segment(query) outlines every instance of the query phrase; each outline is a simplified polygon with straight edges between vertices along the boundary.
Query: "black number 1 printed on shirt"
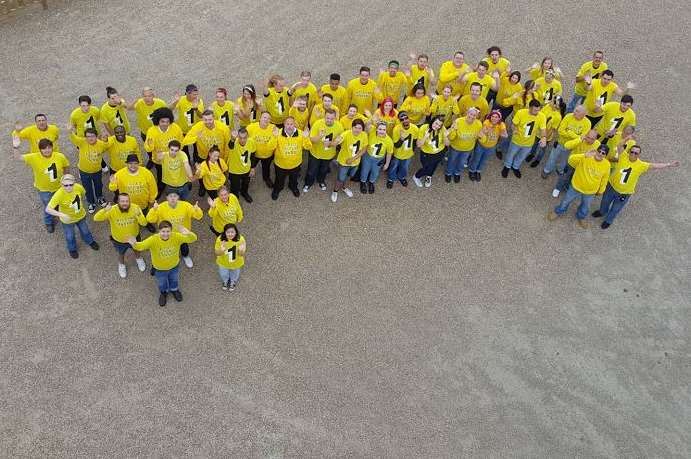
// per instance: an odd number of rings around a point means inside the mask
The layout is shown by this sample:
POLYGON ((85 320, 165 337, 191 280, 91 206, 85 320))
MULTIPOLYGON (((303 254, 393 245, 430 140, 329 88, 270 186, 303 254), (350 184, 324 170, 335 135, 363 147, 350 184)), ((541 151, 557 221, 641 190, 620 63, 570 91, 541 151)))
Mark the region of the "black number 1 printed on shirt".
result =
POLYGON ((228 251, 227 252, 228 260, 230 262, 232 262, 236 260, 236 246, 234 246, 226 250, 228 251))
POLYGON ((525 125, 524 136, 525 137, 530 137, 533 131, 535 125, 535 121, 531 121, 525 125))
POLYGON ((223 121, 226 126, 230 126, 230 119, 228 111, 225 111, 220 117, 221 121, 223 121))
POLYGON ((52 163, 44 172, 48 175, 51 182, 53 182, 57 180, 57 168, 56 163, 52 163))
POLYGON ((353 144, 351 146, 352 152, 352 156, 356 156, 356 155, 360 148, 360 139, 353 144))
POLYGON ((412 147, 412 134, 410 134, 405 138, 404 142, 405 148, 406 150, 410 150, 412 147))
POLYGON ((436 134, 433 133, 430 142, 430 144, 434 150, 438 149, 439 147, 439 135, 438 133, 436 134))
POLYGON ((632 167, 628 167, 630 168, 623 169, 620 171, 621 175, 620 183, 622 184, 626 184, 630 176, 632 171, 632 167))
POLYGON ((117 109, 115 114, 115 118, 118 124, 119 125, 123 125, 123 119, 119 109, 117 109))
POLYGON ((285 109, 284 104, 283 98, 279 96, 277 103, 277 105, 278 113, 281 114, 283 113, 285 109))
POLYGON ((93 116, 90 116, 86 122, 85 123, 85 128, 88 128, 95 129, 95 122, 93 116))
POLYGON ((74 211, 75 213, 79 213, 81 206, 81 200, 79 195, 76 195, 70 205, 70 206, 74 211))
POLYGON ((191 108, 191 109, 186 112, 185 111, 185 116, 189 125, 192 125, 194 120, 194 113, 195 109, 193 108, 191 108))
POLYGON ((373 156, 378 157, 380 156, 383 145, 383 143, 380 143, 373 146, 373 156))
POLYGON ((247 165, 249 157, 249 151, 246 150, 241 153, 241 158, 243 165, 247 165))

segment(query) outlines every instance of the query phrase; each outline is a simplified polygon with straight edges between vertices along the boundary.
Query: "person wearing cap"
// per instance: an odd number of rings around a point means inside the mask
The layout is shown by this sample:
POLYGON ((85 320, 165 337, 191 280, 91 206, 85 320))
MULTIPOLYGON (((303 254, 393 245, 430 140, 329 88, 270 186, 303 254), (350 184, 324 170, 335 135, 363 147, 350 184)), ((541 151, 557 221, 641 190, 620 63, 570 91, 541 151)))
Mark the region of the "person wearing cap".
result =
POLYGON ((500 138, 507 138, 508 136, 506 125, 502 120, 502 115, 500 110, 493 110, 484 121, 482 125, 482 129, 474 151, 470 159, 468 168, 469 170, 469 177, 471 181, 480 181, 482 172, 485 166, 487 160, 495 151, 500 138))
MULTIPOLYGON (((131 203, 136 204, 146 216, 146 214, 155 201, 158 194, 158 187, 152 173, 147 169, 140 166, 139 157, 135 154, 130 154, 126 159, 126 167, 118 171, 114 174, 110 176, 109 190, 118 193, 122 192, 128 194, 131 203)), ((150 232, 156 231, 152 226, 147 226, 150 232)))
POLYGON ((311 82, 312 73, 306 70, 301 72, 300 76, 300 80, 295 83, 291 86, 291 93, 293 102, 302 97, 305 98, 306 105, 308 112, 310 112, 318 100, 318 92, 316 86, 311 82))
MULTIPOLYGON (((99 210, 94 216, 94 221, 98 222, 105 221, 109 222, 111 234, 110 238, 118 255, 118 273, 121 278, 125 278, 127 274, 125 262, 125 254, 131 247, 128 242, 129 238, 133 237, 140 241, 140 226, 147 226, 147 221, 140 207, 130 202, 130 196, 126 193, 119 193, 117 199, 117 205, 113 206, 110 202, 104 209, 99 210)), ((146 271, 146 264, 140 253, 134 250, 135 254, 135 258, 137 266, 140 272, 146 271)))
POLYGON ((550 69, 545 71, 545 75, 535 80, 535 91, 536 99, 543 105, 549 104, 556 96, 561 96, 563 91, 561 83, 555 76, 554 70, 550 69))
POLYGON ((271 117, 269 113, 265 111, 259 115, 259 121, 251 123, 247 128, 250 138, 254 139, 256 147, 256 153, 250 158, 251 162, 251 172, 250 176, 254 176, 259 162, 261 165, 262 179, 268 188, 273 188, 273 182, 271 179, 271 167, 277 142, 277 137, 278 129, 271 122, 271 117))
POLYGON ((178 125, 181 129, 183 134, 187 134, 190 130, 200 119, 204 110, 204 102, 200 96, 197 86, 193 84, 186 85, 184 97, 177 93, 174 100, 168 107, 172 110, 177 110, 178 125))
POLYGON ((589 213, 589 207, 596 194, 600 195, 605 191, 610 172, 610 162, 606 159, 608 148, 602 144, 597 150, 590 150, 584 154, 572 154, 568 160, 570 166, 574 168, 574 173, 570 185, 560 203, 548 214, 547 219, 553 221, 567 212, 570 203, 580 197, 581 201, 576 214, 577 222, 581 228, 586 229, 590 226, 586 219, 589 213))
POLYGON ((376 97, 380 102, 387 98, 391 98, 394 108, 399 104, 402 94, 407 94, 408 90, 408 79, 404 73, 399 70, 400 64, 396 59, 389 61, 387 70, 380 72, 377 81, 377 88, 375 92, 376 97))
POLYGON ((241 95, 236 101, 236 109, 239 125, 242 127, 247 127, 252 123, 259 121, 259 115, 263 111, 261 101, 257 100, 256 90, 253 84, 249 84, 244 86, 243 86, 241 95))
POLYGON ((52 196, 45 208, 45 213, 59 218, 62 224, 67 248, 70 256, 75 259, 79 256, 77 246, 75 231, 75 227, 77 228, 83 241, 87 244, 94 250, 99 250, 99 245, 94 239, 89 229, 87 221, 84 217, 86 216, 86 210, 84 204, 86 191, 83 186, 77 183, 74 176, 70 174, 64 174, 61 179, 61 187, 52 196))
POLYGON ((446 166, 445 177, 446 183, 450 183, 453 178, 454 183, 459 183, 464 169, 467 165, 470 156, 474 150, 478 139, 482 135, 483 129, 482 122, 478 119, 480 114, 478 109, 473 107, 469 109, 464 117, 458 118, 454 121, 448 132, 448 136, 450 143, 448 150, 448 161, 446 166))
POLYGON ((183 297, 179 289, 179 270, 180 254, 182 247, 197 241, 197 236, 185 227, 179 224, 175 225, 175 232, 172 224, 168 220, 162 220, 158 225, 158 233, 153 235, 138 243, 135 237, 129 237, 128 242, 134 250, 139 251, 149 250, 154 274, 159 288, 159 306, 164 307, 167 302, 167 296, 170 292, 177 302, 182 301, 183 297))
POLYGON ((75 145, 78 150, 79 154, 78 168, 81 181, 86 191, 86 198, 88 206, 88 211, 90 214, 94 212, 97 204, 105 208, 106 202, 103 196, 102 169, 103 156, 104 152, 108 147, 108 143, 103 141, 99 138, 96 130, 92 128, 85 129, 85 137, 80 137, 76 135, 76 130, 72 127, 72 131, 70 134, 70 141, 75 145))
MULTIPOLYGON (((197 202, 193 205, 185 201, 181 201, 178 194, 174 191, 169 191, 166 197, 166 201, 160 204, 154 202, 152 208, 147 215, 147 221, 152 224, 159 224, 165 221, 172 223, 176 228, 181 227, 189 231, 192 231, 192 219, 201 220, 203 216, 203 213, 197 202)), ((189 253, 189 247, 187 243, 183 243, 180 247, 180 252, 183 258, 185 265, 189 268, 193 268, 193 261, 189 253)), ((155 263, 153 267, 157 269, 155 263)))
MULTIPOLYGON (((592 129, 582 136, 575 138, 564 143, 564 147, 569 153, 569 157, 574 154, 583 154, 591 150, 597 150, 601 144, 597 137, 597 131, 592 129)), ((568 163, 564 169, 564 173, 559 175, 554 189, 551 195, 555 198, 559 196, 560 192, 566 190, 573 176, 574 170, 568 163)), ((602 145, 607 149, 606 153, 609 151, 608 146, 602 145)))
POLYGON ((447 130, 443 125, 443 117, 437 117, 432 119, 431 124, 426 124, 420 127, 417 142, 417 146, 420 150, 420 158, 421 166, 412 178, 417 187, 422 187, 424 177, 424 186, 428 188, 432 186, 432 177, 437 167, 443 160, 446 150, 450 143, 448 137, 447 130))
POLYGON ((384 165, 384 170, 388 170, 386 188, 392 188, 395 181, 399 181, 404 188, 408 185, 407 178, 409 166, 414 155, 414 147, 418 138, 419 128, 414 124, 410 122, 407 112, 403 111, 398 113, 399 123, 394 127, 392 140, 394 141, 394 148, 393 153, 388 153, 386 157, 386 161, 384 165))
POLYGON ((126 161, 130 154, 135 154, 141 163, 142 157, 140 146, 135 138, 126 134, 124 127, 117 125, 114 129, 114 135, 108 137, 106 152, 109 158, 110 168, 111 175, 126 167, 126 161))
MULTIPOLYGON (((176 140, 170 140, 167 152, 159 152, 157 155, 162 167, 162 180, 166 192, 175 191, 181 199, 186 201, 189 197, 191 186, 191 182, 196 179, 191 167, 186 153, 181 150, 181 144, 176 140)), ((163 193, 165 190, 160 190, 159 195, 163 193)))
POLYGON ((140 97, 131 104, 127 106, 127 110, 134 110, 136 115, 137 124, 142 140, 146 142, 146 134, 153 125, 151 114, 159 108, 168 107, 165 101, 155 96, 153 89, 149 87, 144 87, 140 97))
POLYGON ((231 101, 227 100, 227 89, 222 87, 216 88, 215 96, 215 100, 212 102, 211 107, 215 119, 221 122, 230 130, 234 129, 235 121, 235 117, 236 109, 234 103, 231 101))
POLYGON ((627 151, 622 148, 618 150, 609 161, 614 165, 609 178, 609 182, 602 198, 600 208, 591 215, 595 218, 604 218, 601 224, 601 229, 607 229, 627 203, 634 192, 640 176, 651 170, 658 170, 677 167, 681 164, 678 160, 662 163, 653 163, 640 160, 641 147, 635 144, 627 151))
POLYGON ((13 151, 15 157, 22 160, 26 165, 32 169, 34 182, 34 186, 37 190, 44 214, 43 220, 48 233, 53 233, 55 228, 54 217, 45 210, 46 207, 53 195, 60 187, 62 175, 63 176, 70 164, 68 159, 61 153, 53 150, 53 141, 46 139, 41 139, 38 143, 38 152, 32 152, 25 154, 19 153, 19 143, 13 145, 13 151))
POLYGON ((40 113, 35 115, 33 126, 23 127, 19 120, 15 124, 15 128, 11 134, 14 146, 19 147, 22 140, 29 140, 29 152, 31 153, 39 151, 38 142, 42 139, 47 139, 51 141, 53 145, 53 150, 59 152, 59 146, 57 142, 60 134, 60 130, 54 123, 49 125, 47 115, 40 113))
POLYGON ((387 134, 387 126, 385 122, 379 121, 370 131, 368 139, 368 144, 366 152, 362 157, 360 177, 360 190, 363 194, 367 193, 372 194, 375 192, 375 184, 380 174, 381 168, 385 161, 385 158, 393 153, 393 141, 387 134))
MULTIPOLYGON (((337 152, 337 148, 336 139, 342 134, 344 130, 337 118, 337 112, 335 108, 325 108, 324 118, 317 120, 312 127, 310 133, 310 139, 312 144, 312 148, 309 152, 307 170, 304 182, 303 193, 307 193, 316 180, 321 190, 325 191, 327 188, 325 181, 327 175, 330 169, 330 165, 337 152)), ((332 97, 326 93, 323 97, 325 99, 332 97)))
POLYGON ((299 197, 298 181, 303 155, 303 150, 310 150, 312 146, 310 139, 310 134, 308 130, 300 131, 295 125, 295 121, 291 116, 285 119, 285 126, 276 133, 277 137, 277 143, 274 158, 275 179, 272 194, 272 200, 277 200, 280 192, 282 191, 285 185, 286 178, 288 178, 288 187, 295 197, 299 197))
POLYGON ((168 152, 170 142, 174 140, 181 143, 183 139, 183 135, 182 130, 178 124, 174 122, 174 116, 172 110, 166 107, 155 110, 152 114, 152 120, 153 126, 147 131, 145 145, 145 150, 150 154, 150 163, 149 168, 153 167, 156 171, 157 186, 160 192, 164 191, 165 186, 163 182, 163 173, 161 161, 158 157, 160 152, 168 152))
POLYGON ((338 73, 332 73, 330 76, 329 83, 325 84, 320 87, 320 95, 328 94, 332 97, 333 103, 338 108, 341 115, 345 114, 348 108, 349 101, 348 100, 347 91, 344 87, 340 85, 341 78, 338 73))

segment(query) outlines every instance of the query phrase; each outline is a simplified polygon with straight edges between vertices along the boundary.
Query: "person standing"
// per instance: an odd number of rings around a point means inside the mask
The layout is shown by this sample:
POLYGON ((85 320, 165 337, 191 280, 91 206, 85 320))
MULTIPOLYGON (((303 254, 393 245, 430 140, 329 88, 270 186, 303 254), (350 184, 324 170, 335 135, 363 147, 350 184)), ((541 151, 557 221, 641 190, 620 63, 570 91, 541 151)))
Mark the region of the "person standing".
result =
POLYGON ((569 152, 565 145, 569 141, 580 138, 590 131, 591 127, 590 121, 586 116, 586 110, 582 105, 578 105, 572 112, 565 115, 557 128, 558 137, 556 146, 550 152, 541 174, 542 179, 546 179, 555 169, 559 175, 563 175, 567 164, 569 152))
POLYGON ((233 129, 235 122, 235 117, 236 109, 234 103, 231 101, 227 100, 227 89, 221 87, 216 89, 215 98, 211 105, 211 109, 216 120, 224 124, 229 130, 233 129))
POLYGON ((73 175, 69 174, 64 174, 61 179, 61 187, 53 195, 45 208, 45 213, 59 218, 62 224, 67 248, 70 256, 74 259, 78 258, 79 254, 77 248, 75 230, 75 226, 77 228, 83 241, 91 247, 95 251, 99 250, 99 245, 94 239, 89 229, 88 224, 85 218, 86 212, 84 205, 85 194, 86 192, 83 186, 77 183, 73 175))
POLYGON ((135 111, 138 129, 139 129, 142 140, 146 141, 146 134, 153 125, 152 120, 152 115, 154 111, 161 108, 168 107, 165 101, 156 97, 153 89, 149 87, 145 87, 142 91, 142 96, 126 108, 135 111))
POLYGON ((483 119, 489 114, 489 106, 486 98, 481 96, 482 88, 480 83, 475 82, 470 84, 470 92, 459 99, 455 108, 454 114, 464 117, 471 108, 475 108, 479 110, 478 118, 483 119))
POLYGON ((384 170, 388 170, 386 187, 391 189, 395 181, 399 181, 403 187, 407 187, 408 183, 407 181, 408 169, 414 155, 414 147, 418 138, 419 128, 411 122, 406 112, 402 111, 398 113, 399 124, 394 127, 393 140, 395 140, 393 153, 387 154, 384 170))
POLYGON ((608 69, 603 71, 598 79, 593 79, 592 76, 586 75, 584 79, 587 89, 587 93, 583 104, 587 111, 587 116, 591 123, 592 127, 596 127, 603 116, 602 107, 612 99, 613 95, 624 96, 630 90, 636 86, 631 82, 627 82, 624 89, 620 88, 617 83, 613 81, 614 73, 608 69))
POLYGON ((125 99, 121 97, 116 89, 110 86, 106 88, 106 102, 101 106, 100 113, 100 122, 102 127, 101 132, 110 135, 114 135, 114 128, 117 126, 124 126, 127 135, 130 133, 130 123, 126 111, 127 105, 125 99))
MULTIPOLYGON (((589 151, 598 149, 600 142, 597 138, 597 131, 592 129, 583 136, 569 141, 564 144, 564 145, 570 156, 574 154, 584 154, 589 151)), ((564 170, 564 173, 559 175, 554 189, 551 195, 555 198, 559 196, 560 192, 566 190, 572 178, 574 172, 574 168, 567 164, 564 170)))
POLYGON ((633 97, 627 94, 621 97, 621 102, 609 102, 595 109, 602 114, 602 120, 597 124, 596 128, 603 142, 607 141, 628 126, 636 127, 636 115, 632 108, 633 102, 633 97))
POLYGON ((603 51, 595 51, 592 60, 582 64, 576 76, 576 81, 573 95, 567 106, 567 113, 573 112, 576 106, 581 105, 584 101, 587 94, 587 85, 585 81, 587 76, 592 79, 596 79, 600 77, 601 72, 608 69, 608 64, 604 60, 604 55, 603 51))
POLYGON ((407 94, 408 80, 405 74, 399 70, 400 64, 397 60, 390 60, 386 71, 381 71, 378 77, 376 94, 377 98, 381 101, 388 97, 392 100, 394 107, 398 105, 402 94, 407 94))
POLYGON ((446 128, 443 125, 443 117, 435 117, 430 124, 426 124, 420 127, 417 142, 417 146, 420 150, 420 156, 421 168, 414 174, 413 180, 417 187, 423 187, 422 179, 424 178, 424 186, 430 188, 432 183, 432 177, 439 163, 443 160, 445 151, 449 145, 449 141, 446 128))
POLYGON ((536 100, 531 100, 528 105, 528 108, 519 110, 515 113, 511 121, 513 133, 509 149, 504 159, 504 167, 501 173, 502 177, 507 178, 510 170, 517 178, 521 178, 520 167, 524 160, 529 154, 538 135, 540 139, 538 145, 541 149, 546 146, 546 120, 544 114, 540 112, 540 103, 536 100))
POLYGON ((318 92, 316 86, 311 82, 312 75, 310 71, 305 70, 301 72, 299 81, 292 85, 290 90, 294 101, 304 96, 307 110, 310 112, 314 106, 318 99, 318 92))
POLYGON ((412 95, 405 98, 404 102, 400 105, 400 110, 406 112, 411 122, 419 126, 425 122, 430 112, 431 102, 430 98, 426 95, 425 87, 421 84, 411 88, 412 95))
POLYGON ((342 189, 348 198, 353 198, 353 191, 345 185, 348 178, 354 175, 360 163, 361 158, 366 150, 368 143, 368 138, 365 132, 365 125, 362 120, 357 119, 352 122, 352 128, 344 131, 334 142, 336 146, 340 145, 337 158, 339 168, 335 182, 334 188, 331 194, 331 201, 336 202, 338 198, 338 192, 342 189))
POLYGON ((117 125, 114 129, 114 135, 108 137, 106 153, 108 154, 110 166, 110 173, 111 175, 126 167, 126 159, 132 154, 136 155, 141 164, 142 158, 142 154, 137 140, 133 137, 126 134, 124 127, 117 125))
POLYGON ((452 88, 451 96, 458 98, 463 94, 465 84, 463 80, 464 75, 470 71, 470 67, 464 60, 464 53, 460 51, 454 52, 453 59, 444 62, 440 67, 439 72, 439 76, 436 90, 437 94, 442 94, 444 87, 449 86, 452 88))
POLYGON ((367 193, 372 194, 375 192, 375 184, 378 178, 386 156, 390 156, 393 152, 393 144, 392 140, 387 134, 387 123, 380 121, 369 133, 367 150, 362 159, 362 164, 360 178, 360 190, 363 194, 367 193))
POLYGON ((272 194, 272 200, 277 200, 280 193, 285 185, 286 178, 288 178, 288 187, 292 192, 295 197, 299 197, 298 180, 300 173, 300 167, 302 163, 303 150, 307 150, 311 149, 311 143, 308 130, 300 131, 295 125, 295 121, 291 116, 285 119, 285 125, 277 135, 277 144, 274 158, 275 178, 272 194))
POLYGON ((328 94, 332 97, 333 103, 338 109, 340 114, 345 114, 348 108, 349 103, 347 89, 340 85, 341 76, 336 73, 331 73, 329 83, 321 86, 320 91, 320 95, 328 94))
POLYGON ((159 194, 168 193, 172 191, 176 192, 182 200, 187 201, 191 190, 191 182, 196 178, 192 171, 187 154, 183 151, 180 142, 176 140, 170 140, 167 152, 161 152, 157 153, 157 158, 161 165, 162 169, 162 180, 165 190, 160 190, 159 194))
POLYGON ((83 95, 78 98, 78 106, 71 112, 69 124, 75 129, 77 135, 81 137, 85 137, 85 129, 90 128, 98 130, 98 122, 100 118, 100 110, 96 107, 92 105, 92 99, 87 95, 83 95))
MULTIPOLYGON (((109 189, 117 194, 122 193, 126 193, 129 197, 130 202, 137 205, 142 211, 146 215, 154 203, 159 193, 157 185, 152 173, 147 169, 140 166, 139 157, 135 154, 130 154, 126 159, 126 167, 118 171, 110 176, 109 189)), ((147 229, 152 233, 156 231, 153 225, 147 225, 147 229)))
POLYGON ((264 94, 264 107, 271 117, 271 123, 280 129, 284 124, 289 112, 290 106, 289 100, 292 95, 290 89, 286 87, 284 78, 279 75, 272 75, 268 80, 266 84, 266 90, 264 94))
MULTIPOLYGON (((109 221, 111 234, 110 238, 118 255, 118 273, 121 278, 125 278, 127 274, 125 262, 125 254, 131 247, 128 242, 130 236, 140 241, 140 226, 147 226, 147 221, 140 207, 130 202, 129 194, 125 193, 119 193, 117 199, 117 206, 112 206, 111 202, 103 209, 99 210, 94 216, 94 221, 98 222, 103 221, 109 221)), ((146 264, 140 253, 133 249, 137 266, 140 272, 146 271, 146 264)))
POLYGON ((464 117, 456 119, 450 128, 448 137, 450 141, 445 177, 446 183, 450 183, 453 178, 454 183, 460 183, 462 171, 467 165, 469 159, 475 148, 477 140, 481 135, 483 128, 482 124, 478 119, 480 113, 479 109, 473 107, 469 109, 464 117))
POLYGON ((41 139, 38 143, 38 152, 24 154, 20 154, 19 149, 19 144, 13 145, 13 149, 15 157, 21 159, 26 165, 32 169, 34 181, 34 186, 37 190, 42 206, 44 216, 43 221, 48 233, 53 233, 55 229, 54 217, 45 210, 54 193, 60 188, 61 180, 70 164, 68 159, 61 153, 53 150, 53 141, 46 139, 41 139))
POLYGON ((369 118, 375 104, 375 91, 377 86, 375 82, 370 79, 370 68, 366 66, 361 66, 359 73, 359 77, 350 80, 347 85, 347 91, 348 101, 346 105, 352 104, 356 106, 359 113, 369 118))
POLYGON ((508 138, 506 126, 502 119, 501 110, 494 110, 483 123, 483 127, 474 152, 471 156, 469 164, 469 175, 471 181, 481 181, 481 174, 487 160, 495 151, 500 138, 508 138))
POLYGON ((86 191, 86 198, 88 205, 88 213, 93 214, 97 205, 105 207, 106 203, 103 197, 102 168, 103 156, 104 152, 108 147, 108 143, 98 139, 96 130, 88 127, 85 131, 85 137, 79 137, 73 131, 70 135, 70 141, 78 148, 79 156, 78 167, 81 181, 86 191))
POLYGON ((247 203, 251 203, 253 200, 248 191, 250 179, 252 157, 256 154, 257 148, 254 139, 250 138, 247 129, 241 127, 233 137, 232 135, 228 145, 228 158, 227 163, 230 181, 230 191, 237 197, 242 197, 247 203))
POLYGON ((249 84, 242 87, 242 94, 236 101, 236 106, 238 122, 241 127, 247 127, 251 124, 257 122, 259 115, 262 111, 261 103, 257 99, 255 85, 249 84))
POLYGON ((235 224, 229 223, 224 226, 223 231, 216 239, 214 249, 220 277, 222 281, 222 289, 232 291, 236 288, 239 281, 241 269, 245 262, 244 258, 246 251, 246 243, 245 239, 239 232, 235 224))
MULTIPOLYGON (((325 181, 330 168, 331 162, 336 155, 336 145, 335 140, 342 134, 344 130, 340 122, 336 121, 337 117, 337 111, 332 108, 327 108, 323 119, 318 120, 314 123, 310 132, 312 147, 309 154, 308 159, 307 171, 305 177, 303 193, 308 192, 316 180, 321 190, 325 191, 327 188, 325 181)), ((326 94, 322 97, 325 99, 330 96, 326 94)))
POLYGON ((484 61, 480 61, 476 67, 476 71, 467 73, 462 78, 464 85, 464 95, 470 94, 470 88, 473 83, 477 83, 481 85, 481 97, 486 99, 490 90, 496 92, 498 88, 499 73, 496 70, 494 73, 490 74, 488 70, 490 65, 484 61))
POLYGON ((176 226, 177 231, 172 231, 172 225, 169 221, 163 220, 158 225, 159 232, 149 237, 142 242, 138 242, 133 236, 127 240, 134 250, 139 251, 150 250, 151 259, 160 294, 159 299, 159 306, 164 307, 167 302, 167 296, 169 292, 179 303, 183 298, 179 288, 179 268, 180 254, 182 247, 197 241, 197 236, 182 225, 176 226))
POLYGON ((257 165, 261 162, 262 178, 268 188, 273 188, 273 182, 271 179, 271 167, 277 142, 277 129, 275 125, 271 124, 271 115, 267 112, 262 112, 258 122, 254 122, 247 126, 248 135, 254 140, 256 146, 256 150, 255 154, 251 156, 251 177, 255 174, 257 165))
POLYGON ((237 197, 233 194, 224 186, 218 190, 218 196, 214 199, 206 198, 209 205, 208 214, 212 221, 210 228, 217 237, 222 234, 224 226, 230 223, 240 223, 243 219, 243 212, 237 197))
POLYGON ((610 227, 616 217, 624 207, 634 193, 640 176, 651 170, 660 170, 679 166, 680 162, 676 160, 665 163, 653 163, 640 160, 641 147, 635 144, 628 152, 616 153, 612 159, 613 169, 609 177, 609 181, 602 198, 600 208, 591 215, 595 218, 604 218, 601 224, 602 230, 610 227))
POLYGON ((60 134, 60 129, 54 124, 49 124, 47 116, 40 113, 35 115, 35 124, 24 128, 19 121, 15 123, 15 129, 12 133, 13 145, 19 147, 22 140, 29 140, 29 152, 31 153, 39 151, 38 143, 42 139, 47 139, 51 141, 53 145, 53 150, 59 152, 59 146, 57 142, 60 134))
MULTIPOLYGON (((186 85, 184 97, 177 93, 173 101, 167 108, 177 110, 178 124, 185 136, 190 130, 200 119, 205 110, 203 101, 199 94, 198 88, 194 83, 186 85)), ((191 147, 187 152, 190 157, 194 155, 191 147)), ((212 118, 213 120, 213 111, 212 118)))
POLYGON ((153 126, 146 132, 145 150, 150 154, 150 164, 146 166, 155 169, 158 189, 162 192, 164 189, 162 163, 158 158, 160 153, 168 152, 169 148, 170 142, 174 140, 181 144, 183 137, 182 129, 174 121, 174 116, 172 110, 166 107, 155 110, 152 114, 152 120, 153 126))
MULTIPOLYGON (((196 164, 203 164, 207 159, 211 148, 216 147, 219 151, 222 157, 227 157, 227 148, 230 138, 230 129, 221 121, 214 119, 214 114, 212 110, 204 110, 201 115, 202 120, 194 124, 187 133, 183 139, 182 143, 183 149, 187 151, 189 159, 196 164), (195 146, 189 149, 189 145, 195 146), (190 155, 190 151, 194 152, 190 155)), ((199 188, 198 192, 199 196, 203 196, 207 192, 203 181, 199 183, 199 188)))

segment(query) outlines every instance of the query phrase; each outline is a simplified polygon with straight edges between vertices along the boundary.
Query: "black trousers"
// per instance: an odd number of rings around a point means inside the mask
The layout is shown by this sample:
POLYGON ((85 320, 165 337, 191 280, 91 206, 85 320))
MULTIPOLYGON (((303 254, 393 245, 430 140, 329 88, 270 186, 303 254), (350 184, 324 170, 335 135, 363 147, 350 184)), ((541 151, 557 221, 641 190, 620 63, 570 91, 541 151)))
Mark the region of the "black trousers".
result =
POLYGON ((243 174, 235 174, 231 173, 229 174, 230 182, 230 192, 239 198, 241 194, 247 194, 250 180, 249 173, 249 172, 243 174))
POLYGON ((276 177, 275 178, 273 190, 277 193, 283 189, 285 185, 286 177, 288 178, 288 188, 294 191, 298 189, 298 180, 300 173, 300 166, 292 169, 284 169, 274 164, 275 172, 276 177))
POLYGON ((421 168, 414 174, 418 178, 422 178, 428 176, 433 176, 436 169, 439 163, 443 160, 446 151, 442 151, 436 154, 427 154, 421 151, 420 154, 421 168))
POLYGON ((308 157, 308 161, 307 170, 305 178, 305 186, 312 186, 316 180, 319 183, 324 183, 327 175, 330 170, 331 159, 319 159, 314 157, 310 154, 308 157))
POLYGON ((270 177, 270 169, 271 163, 273 159, 273 154, 271 157, 265 158, 255 158, 253 155, 251 158, 251 162, 252 168, 256 168, 257 164, 261 163, 262 173, 262 177, 265 182, 270 182, 271 178, 270 177))
MULTIPOLYGON (((191 163, 199 164, 204 162, 206 160, 199 156, 196 144, 186 145, 183 149, 186 153, 191 163)), ((198 180, 200 196, 206 191, 202 180, 198 180)))

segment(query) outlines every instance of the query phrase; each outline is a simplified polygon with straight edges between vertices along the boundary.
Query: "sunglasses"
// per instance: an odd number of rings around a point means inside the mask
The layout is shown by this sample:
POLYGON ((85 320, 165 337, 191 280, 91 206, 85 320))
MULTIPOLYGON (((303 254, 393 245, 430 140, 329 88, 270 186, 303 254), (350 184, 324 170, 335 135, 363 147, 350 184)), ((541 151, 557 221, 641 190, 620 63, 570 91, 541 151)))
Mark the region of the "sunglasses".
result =
POLYGON ((70 187, 74 186, 74 184, 63 184, 64 187, 70 187))

